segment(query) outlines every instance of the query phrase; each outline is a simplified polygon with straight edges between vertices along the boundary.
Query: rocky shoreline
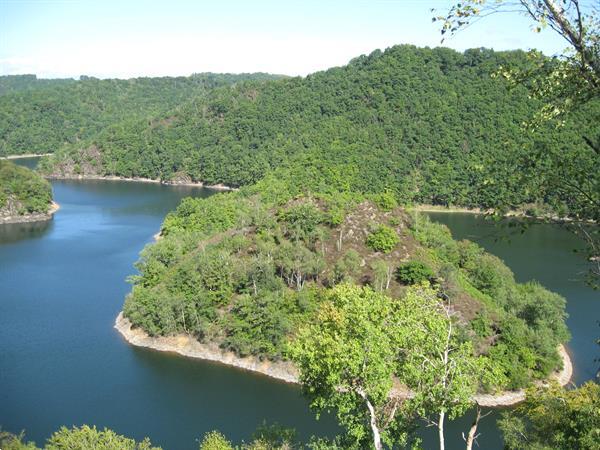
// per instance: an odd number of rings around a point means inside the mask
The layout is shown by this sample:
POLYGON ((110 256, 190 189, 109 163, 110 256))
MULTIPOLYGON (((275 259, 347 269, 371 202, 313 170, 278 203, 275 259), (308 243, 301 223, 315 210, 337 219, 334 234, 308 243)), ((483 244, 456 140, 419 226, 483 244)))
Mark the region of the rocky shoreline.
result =
POLYGON ((38 154, 33 153, 31 154, 12 155, 4 156, 0 157, 0 159, 11 160, 22 159, 26 158, 43 157, 52 155, 52 153, 38 154))
MULTIPOLYGON (((184 356, 216 362, 259 373, 284 382, 293 383, 298 383, 298 370, 289 362, 282 362, 262 361, 257 358, 251 357, 241 358, 231 352, 224 351, 215 344, 205 344, 201 343, 191 336, 183 334, 167 337, 163 336, 155 337, 150 336, 142 329, 133 327, 130 321, 120 312, 115 321, 114 327, 123 337, 130 344, 160 351, 173 352, 184 356)), ((496 394, 479 394, 474 397, 475 402, 484 407, 498 407, 511 406, 521 402, 525 399, 525 390, 507 391, 496 394)), ((563 386, 570 382, 573 372, 573 368, 571 360, 564 346, 559 346, 559 352, 563 360, 563 369, 559 372, 555 373, 550 377, 563 386)), ((410 397, 411 393, 397 390, 393 394, 403 398, 410 397)))
POLYGON ((132 178, 113 176, 89 175, 44 175, 46 179, 57 180, 97 180, 118 181, 135 182, 159 184, 171 186, 201 187, 209 189, 227 191, 235 191, 239 189, 222 184, 208 185, 201 182, 179 181, 167 181, 156 179, 136 177, 132 178))
POLYGON ((54 214, 61 208, 57 203, 53 201, 50 208, 47 213, 40 213, 21 215, 16 215, 0 216, 0 224, 30 223, 48 221, 52 219, 54 214))
POLYGON ((120 313, 117 317, 114 326, 128 343, 136 346, 150 348, 156 350, 176 353, 183 356, 201 359, 220 363, 263 374, 276 379, 290 383, 298 383, 298 372, 291 363, 281 362, 262 361, 254 357, 241 358, 231 352, 224 351, 215 344, 205 344, 201 343, 191 336, 184 334, 166 337, 151 337, 143 330, 139 328, 133 328, 131 322, 120 313))

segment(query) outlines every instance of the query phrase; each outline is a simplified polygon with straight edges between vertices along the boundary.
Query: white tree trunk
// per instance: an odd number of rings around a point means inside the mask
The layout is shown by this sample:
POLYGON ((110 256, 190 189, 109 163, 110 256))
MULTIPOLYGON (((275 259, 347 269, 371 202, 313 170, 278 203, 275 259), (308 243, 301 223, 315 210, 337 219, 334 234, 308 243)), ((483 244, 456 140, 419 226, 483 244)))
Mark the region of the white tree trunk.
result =
POLYGON ((370 419, 370 424, 373 436, 373 445, 376 450, 382 450, 381 435, 379 429, 377 425, 375 409, 371 403, 368 399, 366 394, 362 389, 358 391, 359 395, 364 399, 367 407, 369 411, 370 419))
POLYGON ((439 440, 440 446, 440 450, 445 450, 444 429, 444 425, 445 413, 446 412, 442 411, 439 413, 438 428, 439 440))
POLYGON ((471 427, 466 440, 466 450, 472 450, 473 444, 476 436, 477 426, 478 428, 478 423, 481 417, 481 411, 478 406, 477 411, 476 418, 474 422, 471 427))

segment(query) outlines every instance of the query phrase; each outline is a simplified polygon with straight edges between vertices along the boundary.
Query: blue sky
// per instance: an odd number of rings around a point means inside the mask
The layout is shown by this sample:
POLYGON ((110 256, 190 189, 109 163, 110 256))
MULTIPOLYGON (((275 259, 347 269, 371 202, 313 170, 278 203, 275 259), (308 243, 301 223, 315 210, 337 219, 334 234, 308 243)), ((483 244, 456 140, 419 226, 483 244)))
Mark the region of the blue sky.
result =
MULTIPOLYGON (((353 57, 393 45, 406 43, 432 47, 440 45, 439 27, 431 22, 431 7, 446 12, 452 0, 222 0, 218 1, 190 0, 143 1, 133 0, 0 0, 0 74, 34 73, 42 77, 77 77, 82 74, 103 77, 186 75, 196 72, 267 72, 294 75, 302 75, 346 63, 353 57)), ((488 47, 500 50, 538 48, 549 55, 564 50, 565 43, 550 32, 532 33, 528 19, 512 15, 496 15, 471 27, 443 44, 458 50, 474 47, 488 47)))

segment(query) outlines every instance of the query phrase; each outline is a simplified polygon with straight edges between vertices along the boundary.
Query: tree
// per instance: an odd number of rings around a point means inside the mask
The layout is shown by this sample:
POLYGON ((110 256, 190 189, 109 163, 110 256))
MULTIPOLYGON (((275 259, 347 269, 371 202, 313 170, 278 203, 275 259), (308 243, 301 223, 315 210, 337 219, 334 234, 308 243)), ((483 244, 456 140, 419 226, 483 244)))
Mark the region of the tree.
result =
MULTIPOLYGON (((525 67, 504 67, 499 71, 510 83, 526 85, 532 96, 541 101, 541 108, 528 123, 530 129, 535 130, 547 122, 556 122, 560 127, 568 116, 578 122, 595 121, 590 115, 589 104, 597 103, 600 97, 600 9, 580 0, 498 0, 494 1, 478 0, 466 0, 452 6, 446 16, 433 17, 434 21, 442 21, 441 32, 443 36, 455 34, 475 22, 490 15, 500 13, 521 13, 531 18, 536 32, 548 27, 565 40, 569 48, 563 55, 550 59, 535 50, 529 53, 530 64, 525 67)), ((549 150, 543 146, 536 152, 532 152, 526 164, 535 164, 536 179, 530 181, 532 186, 539 187, 541 179, 546 191, 553 194, 548 196, 547 201, 554 209, 557 215, 574 219, 575 223, 567 222, 566 227, 579 236, 586 244, 586 255, 591 264, 589 282, 593 287, 600 288, 600 232, 597 226, 600 219, 600 137, 597 127, 592 127, 590 133, 581 136, 589 151, 575 151, 571 148, 549 150), (596 226, 588 226, 592 221, 596 226)), ((511 205, 499 202, 494 206, 501 212, 505 212, 511 205)))
MULTIPOLYGON (((399 334, 403 339, 400 343, 400 360, 398 377, 414 392, 414 397, 409 401, 407 407, 416 410, 419 415, 438 428, 438 433, 440 450, 445 450, 444 426, 446 417, 453 419, 465 413, 474 403, 473 397, 485 375, 485 358, 475 358, 471 342, 462 342, 459 338, 451 306, 440 301, 436 292, 427 283, 410 288, 400 303, 399 314, 400 322, 394 326, 403 328, 407 332, 399 334)), ((480 416, 478 411, 477 417, 470 433, 472 443, 480 416)))
POLYGON ((388 289, 391 281, 393 272, 392 270, 392 266, 383 260, 375 260, 371 265, 373 272, 373 282, 375 289, 379 291, 383 291, 388 289))
MULTIPOLYGON (((101 431, 97 430, 95 426, 82 425, 81 427, 73 427, 69 429, 63 426, 60 430, 54 433, 47 441, 44 450, 161 450, 160 447, 153 447, 148 437, 139 442, 137 442, 133 439, 122 436, 107 428, 101 431)), ((39 450, 34 443, 23 443, 24 438, 23 434, 17 436, 4 432, 0 432, 0 448, 7 450, 39 450)))
POLYGON ((213 431, 206 434, 205 435, 199 447, 200 450, 234 450, 234 448, 229 440, 224 436, 220 433, 216 431, 213 431))
POLYGON ((396 371, 400 336, 406 330, 393 326, 398 320, 396 303, 391 299, 370 289, 346 284, 341 284, 332 289, 321 306, 315 321, 304 326, 290 345, 290 355, 300 371, 300 378, 305 394, 311 399, 311 406, 319 411, 335 409, 341 425, 345 427, 349 436, 357 442, 365 445, 369 441, 376 450, 382 449, 384 443, 390 445, 403 439, 397 414, 399 400, 391 397, 392 378, 396 371))
POLYGON ((543 449, 588 450, 597 449, 600 441, 600 386, 591 381, 578 388, 569 390, 554 384, 544 387, 534 388, 528 391, 525 402, 513 410, 504 412, 498 424, 503 434, 506 448, 510 450, 533 450, 543 449))

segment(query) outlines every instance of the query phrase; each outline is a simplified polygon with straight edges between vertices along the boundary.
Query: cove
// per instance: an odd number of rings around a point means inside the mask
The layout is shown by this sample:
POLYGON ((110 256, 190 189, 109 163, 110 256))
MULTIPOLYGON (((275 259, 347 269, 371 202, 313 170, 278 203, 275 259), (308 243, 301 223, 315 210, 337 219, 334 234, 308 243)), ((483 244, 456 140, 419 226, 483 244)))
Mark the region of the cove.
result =
POLYGON ((3 429, 18 432, 25 429, 28 438, 40 444, 59 426, 88 423, 111 428, 119 433, 138 438, 148 435, 156 445, 175 450, 197 448, 197 439, 210 430, 219 429, 238 442, 248 437, 263 420, 296 427, 302 436, 335 434, 337 428, 333 419, 325 416, 317 422, 297 387, 224 366, 133 347, 127 344, 112 326, 129 288, 124 278, 134 272, 132 265, 144 245, 152 240, 167 212, 175 208, 183 196, 211 196, 214 191, 154 184, 106 181, 53 181, 54 197, 61 206, 60 214, 44 227, 37 224, 7 225, 0 228, 0 423, 3 429))

